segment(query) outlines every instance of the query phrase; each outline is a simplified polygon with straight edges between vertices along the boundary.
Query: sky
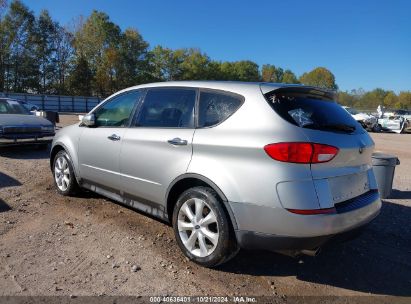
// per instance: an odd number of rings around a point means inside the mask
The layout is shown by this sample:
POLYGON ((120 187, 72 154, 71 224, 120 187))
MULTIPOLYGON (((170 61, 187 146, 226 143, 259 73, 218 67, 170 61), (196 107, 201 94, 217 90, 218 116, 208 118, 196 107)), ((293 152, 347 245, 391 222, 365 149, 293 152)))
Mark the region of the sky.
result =
POLYGON ((129 27, 136 28, 151 47, 158 45, 171 48, 194 47, 206 53, 211 59, 225 61, 251 60, 260 65, 269 64, 292 70, 298 76, 319 66, 326 67, 332 71, 341 90, 349 90, 361 88, 371 90, 377 87, 396 91, 411 90, 411 0, 355 0, 334 1, 310 0, 269 1, 223 0, 176 0, 170 1, 146 0, 22 0, 26 5, 37 14, 43 9, 47 9, 53 18, 64 26, 80 15, 87 17, 94 9, 107 13, 112 21, 120 26, 123 30, 129 27))

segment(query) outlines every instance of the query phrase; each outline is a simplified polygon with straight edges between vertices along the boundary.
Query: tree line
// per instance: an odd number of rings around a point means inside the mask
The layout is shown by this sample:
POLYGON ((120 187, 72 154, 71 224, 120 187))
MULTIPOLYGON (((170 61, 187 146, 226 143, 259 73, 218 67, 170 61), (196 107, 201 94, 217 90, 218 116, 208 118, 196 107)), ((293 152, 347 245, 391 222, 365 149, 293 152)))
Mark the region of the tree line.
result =
POLYGON ((389 90, 385 90, 378 88, 367 92, 361 89, 353 90, 349 92, 348 91, 342 92, 338 92, 338 100, 341 104, 360 109, 375 110, 380 104, 388 109, 411 109, 411 91, 403 91, 398 94, 389 90))
MULTIPOLYGON (((0 0, 0 91, 7 92, 94 96, 105 97, 121 89, 139 84, 157 81, 182 80, 227 80, 276 82, 311 85, 338 90, 335 78, 331 71, 323 67, 318 67, 297 77, 291 70, 270 64, 260 66, 251 60, 231 61, 215 61, 199 49, 193 48, 172 49, 162 46, 150 47, 148 43, 135 28, 122 29, 110 20, 109 16, 104 12, 94 11, 86 18, 80 16, 69 26, 63 26, 53 19, 46 9, 37 16, 19 0, 14 0, 8 5, 6 0, 0 0)), ((362 108, 375 108, 379 103, 389 107, 402 108, 411 108, 411 92, 402 92, 396 96, 395 92, 378 89, 367 93, 360 89, 349 92, 339 92, 339 101, 346 105, 362 108)))

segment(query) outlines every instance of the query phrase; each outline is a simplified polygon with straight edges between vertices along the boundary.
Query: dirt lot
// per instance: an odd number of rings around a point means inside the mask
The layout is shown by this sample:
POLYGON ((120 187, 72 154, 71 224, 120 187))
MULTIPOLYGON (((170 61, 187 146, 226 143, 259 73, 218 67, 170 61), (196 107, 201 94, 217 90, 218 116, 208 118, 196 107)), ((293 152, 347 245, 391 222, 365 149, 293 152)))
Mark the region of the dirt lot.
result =
MULTIPOLYGON (((400 158, 401 163, 396 172, 393 198, 384 201, 381 214, 358 239, 347 243, 327 246, 318 257, 304 257, 296 259, 269 252, 241 251, 235 259, 217 269, 212 270, 199 267, 185 259, 180 252, 174 239, 172 229, 165 224, 96 195, 87 193, 75 198, 62 197, 56 193, 49 167, 48 151, 36 151, 30 148, 4 149, 0 151, 0 295, 211 295, 277 295, 286 298, 293 295, 380 295, 411 296, 411 135, 383 134, 372 134, 377 150, 395 154, 400 158)), ((75 121, 76 117, 62 116, 62 125, 75 121)))

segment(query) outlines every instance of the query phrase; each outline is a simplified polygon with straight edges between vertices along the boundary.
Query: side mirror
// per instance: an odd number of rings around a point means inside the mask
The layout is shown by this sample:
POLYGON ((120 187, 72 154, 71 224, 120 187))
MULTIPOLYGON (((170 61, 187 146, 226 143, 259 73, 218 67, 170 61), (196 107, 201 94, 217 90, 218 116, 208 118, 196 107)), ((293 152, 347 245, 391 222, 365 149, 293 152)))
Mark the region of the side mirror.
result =
POLYGON ((82 120, 81 120, 84 125, 88 127, 91 127, 95 125, 95 116, 92 112, 91 114, 88 114, 83 117, 82 120))

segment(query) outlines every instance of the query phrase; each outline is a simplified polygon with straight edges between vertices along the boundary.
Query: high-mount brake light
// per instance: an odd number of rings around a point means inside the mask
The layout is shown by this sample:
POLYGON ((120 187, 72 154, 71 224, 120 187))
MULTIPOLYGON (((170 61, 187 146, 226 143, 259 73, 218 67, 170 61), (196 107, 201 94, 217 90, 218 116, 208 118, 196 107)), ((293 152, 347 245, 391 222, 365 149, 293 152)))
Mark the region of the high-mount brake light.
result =
POLYGON ((323 144, 304 142, 285 142, 281 143, 278 143, 266 145, 264 148, 265 152, 272 158, 279 161, 285 162, 296 163, 309 164, 322 163, 327 162, 333 159, 338 153, 339 149, 333 146, 323 144))

